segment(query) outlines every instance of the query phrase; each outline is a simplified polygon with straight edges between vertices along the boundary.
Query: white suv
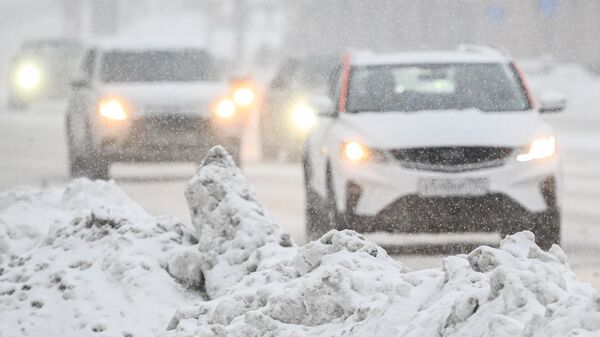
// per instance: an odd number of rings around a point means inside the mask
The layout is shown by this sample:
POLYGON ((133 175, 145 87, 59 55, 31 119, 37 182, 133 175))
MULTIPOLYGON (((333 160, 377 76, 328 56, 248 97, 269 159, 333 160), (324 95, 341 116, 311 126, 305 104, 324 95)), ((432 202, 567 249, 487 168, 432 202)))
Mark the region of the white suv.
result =
POLYGON ((314 99, 319 120, 306 141, 304 152, 307 232, 310 237, 315 237, 332 228, 348 228, 360 231, 425 232, 499 232, 503 234, 526 229, 534 231, 541 246, 547 247, 560 241, 559 158, 553 131, 540 117, 540 113, 562 111, 566 101, 560 96, 549 97, 537 107, 516 65, 500 52, 482 47, 463 47, 456 51, 419 52, 384 54, 360 53, 346 55, 332 78, 330 100, 314 99))

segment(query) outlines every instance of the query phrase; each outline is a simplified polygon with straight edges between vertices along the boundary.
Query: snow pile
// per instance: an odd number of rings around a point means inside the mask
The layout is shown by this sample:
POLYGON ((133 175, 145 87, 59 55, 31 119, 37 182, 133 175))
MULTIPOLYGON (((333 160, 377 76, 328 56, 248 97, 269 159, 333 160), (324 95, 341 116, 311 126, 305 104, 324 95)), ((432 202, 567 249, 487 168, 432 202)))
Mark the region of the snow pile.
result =
POLYGON ((524 232, 505 238, 498 249, 483 246, 466 255, 445 258, 442 268, 411 272, 388 256, 384 250, 353 231, 330 231, 319 240, 298 248, 293 246, 277 226, 268 218, 240 173, 223 149, 217 148, 209 154, 201 169, 187 187, 186 194, 200 242, 196 252, 188 254, 179 262, 203 273, 207 293, 212 300, 181 308, 175 314, 168 327, 167 337, 201 336, 413 336, 566 336, 570 335, 595 336, 600 335, 600 301, 598 292, 590 286, 581 284, 569 269, 564 252, 556 245, 547 253, 537 247, 532 233, 524 232))
POLYGON ((567 266, 565 255, 557 245, 546 253, 535 245, 531 232, 523 232, 503 239, 500 248, 480 247, 469 254, 446 258, 441 270, 428 270, 409 272, 388 257, 385 251, 351 231, 332 231, 319 240, 300 248, 292 261, 287 260, 271 270, 258 271, 249 275, 219 298, 178 310, 170 325, 169 337, 198 336, 487 336, 495 337, 524 336, 600 336, 600 302, 598 292, 590 286, 579 283, 567 266))
POLYGON ((0 336, 160 336, 175 308, 202 300, 201 295, 182 286, 169 275, 167 269, 168 260, 181 249, 196 242, 193 231, 171 218, 155 218, 149 215, 112 183, 77 180, 64 189, 45 192, 22 190, 5 194, 2 198, 3 208, 0 217, 10 232, 27 222, 40 227, 36 232, 41 233, 51 227, 41 243, 27 252, 17 255, 12 249, 12 240, 6 236, 5 240, 10 246, 0 267, 0 336))
POLYGON ((185 191, 198 239, 194 239, 193 232, 173 219, 158 219, 148 215, 111 183, 77 180, 64 191, 38 192, 13 192, 2 205, 4 219, 19 220, 18 212, 29 210, 31 223, 44 223, 37 211, 55 223, 39 245, 22 255, 4 254, 6 261, 0 264, 0 336, 97 336, 240 337, 366 336, 531 337, 600 336, 600 295, 591 286, 580 283, 569 267, 564 252, 556 245, 546 252, 537 247, 532 233, 524 232, 505 238, 499 248, 479 247, 469 254, 446 258, 439 269, 410 271, 387 255, 386 251, 354 231, 331 231, 318 240, 298 248, 268 216, 247 182, 223 148, 217 147, 210 152, 185 191))
MULTIPOLYGON (((255 271, 272 268, 275 264, 292 257, 295 252, 289 234, 283 232, 279 226, 270 218, 257 200, 257 196, 223 147, 215 147, 207 155, 199 171, 186 187, 185 193, 192 218, 199 240, 197 251, 190 251, 171 262, 175 266, 198 266, 203 272, 205 290, 211 298, 220 295, 224 290, 237 283, 246 275, 255 271)), ((173 267, 172 271, 183 269, 183 274, 174 272, 175 276, 183 280, 190 280, 186 269, 173 267)), ((191 280, 200 284, 203 280, 191 280)))

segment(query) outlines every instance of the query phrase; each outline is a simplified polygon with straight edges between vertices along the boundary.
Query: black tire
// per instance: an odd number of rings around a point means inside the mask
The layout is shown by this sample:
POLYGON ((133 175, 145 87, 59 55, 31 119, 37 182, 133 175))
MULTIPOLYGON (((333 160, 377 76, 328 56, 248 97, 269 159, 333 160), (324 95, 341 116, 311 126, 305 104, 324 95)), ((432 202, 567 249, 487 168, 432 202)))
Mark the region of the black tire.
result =
POLYGON ((324 212, 326 216, 327 221, 329 228, 336 229, 340 230, 345 228, 344 215, 339 211, 337 207, 335 189, 333 185, 333 175, 330 168, 328 167, 326 175, 326 190, 327 192, 324 212))
POLYGON ((544 250, 551 248, 552 244, 556 244, 560 245, 561 239, 561 212, 558 204, 557 189, 557 184, 556 179, 553 177, 547 179, 544 182, 542 188, 542 193, 548 208, 546 211, 534 215, 533 223, 535 226, 533 231, 536 236, 536 243, 544 250))
POLYGON ((548 250, 554 244, 560 245, 561 241, 561 215, 559 210, 555 207, 534 216, 534 225, 535 223, 534 233, 536 238, 536 242, 541 249, 548 250))
POLYGON ((110 179, 110 161, 100 156, 92 157, 76 157, 74 156, 70 158, 69 166, 71 178, 85 177, 92 180, 106 180, 110 179))
POLYGON ((319 239, 324 234, 327 232, 327 220, 323 213, 323 204, 321 199, 316 192, 312 189, 310 179, 311 179, 309 163, 308 165, 305 161, 304 166, 304 176, 305 198, 306 198, 305 205, 305 214, 306 236, 307 241, 311 241, 319 239))
POLYGON ((66 117, 66 127, 69 153, 69 173, 71 178, 77 178, 84 177, 93 180, 108 180, 110 177, 110 160, 101 155, 96 153, 91 147, 89 138, 89 134, 83 147, 84 151, 81 153, 77 153, 73 141, 69 116, 66 117))

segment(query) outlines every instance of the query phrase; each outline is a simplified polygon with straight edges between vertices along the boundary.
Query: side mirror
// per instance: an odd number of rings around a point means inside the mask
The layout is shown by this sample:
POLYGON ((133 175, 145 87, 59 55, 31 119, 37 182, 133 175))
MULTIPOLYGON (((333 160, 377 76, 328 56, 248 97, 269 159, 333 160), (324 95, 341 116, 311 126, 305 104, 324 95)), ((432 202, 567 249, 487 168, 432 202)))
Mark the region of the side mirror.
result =
POLYGON ((540 99, 540 103, 539 112, 542 113, 552 113, 561 112, 565 109, 567 104, 567 100, 566 96, 561 93, 553 92, 549 92, 542 95, 540 99))
POLYGON ((335 115, 335 105, 333 101, 327 96, 323 95, 317 95, 309 98, 309 103, 315 110, 318 116, 324 116, 331 117, 335 115))
POLYGON ((90 87, 90 83, 88 80, 84 79, 76 79, 72 81, 71 82, 71 87, 74 89, 88 88, 90 87))

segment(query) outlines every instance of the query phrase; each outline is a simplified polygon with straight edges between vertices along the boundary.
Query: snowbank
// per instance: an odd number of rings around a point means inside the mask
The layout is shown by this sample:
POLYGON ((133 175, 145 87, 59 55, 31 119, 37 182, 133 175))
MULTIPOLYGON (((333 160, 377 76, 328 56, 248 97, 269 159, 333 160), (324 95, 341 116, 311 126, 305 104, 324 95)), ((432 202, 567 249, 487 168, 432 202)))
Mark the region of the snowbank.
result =
POLYGON ((504 239, 499 248, 481 246, 469 254, 445 258, 442 268, 411 271, 387 255, 386 251, 354 231, 332 231, 315 241, 298 248, 261 207, 255 194, 224 149, 218 147, 211 151, 185 191, 198 240, 194 239, 193 232, 173 219, 157 219, 144 212, 111 183, 77 180, 65 190, 14 192, 3 203, 0 219, 19 220, 18 211, 29 210, 32 223, 44 223, 43 219, 58 219, 41 243, 22 255, 4 254, 7 261, 0 264, 0 336, 164 336, 168 337, 251 336, 365 336, 531 337, 600 336, 600 297, 598 291, 580 282, 569 268, 564 252, 556 245, 547 253, 535 245, 533 234, 524 231, 504 239), (53 217, 35 217, 38 208, 53 217))
POLYGON ((186 194, 200 241, 198 261, 188 260, 189 265, 200 264, 206 279, 207 293, 212 300, 181 308, 175 314, 168 327, 167 337, 201 336, 294 336, 493 336, 600 336, 600 301, 598 292, 590 286, 580 283, 568 267, 565 253, 556 245, 547 253, 537 247, 532 232, 522 232, 503 240, 500 248, 480 247, 469 254, 445 258, 442 268, 411 272, 388 256, 384 250, 353 231, 330 231, 319 240, 298 248, 289 244, 279 228, 268 219, 242 176, 222 149, 215 149, 209 155, 200 171, 187 187, 186 194))
POLYGON ((167 261, 181 249, 196 242, 192 230, 171 218, 155 218, 149 215, 112 183, 76 180, 63 190, 58 189, 42 192, 27 189, 7 193, 0 196, 0 218, 9 234, 5 236, 4 263, 0 263, 0 337, 23 336, 160 336, 175 308, 201 300, 201 294, 188 290, 173 279, 167 272, 167 261), (20 233, 35 233, 23 240, 20 233), (28 245, 29 251, 20 253, 28 245), (18 233, 16 240, 12 233, 18 233))

